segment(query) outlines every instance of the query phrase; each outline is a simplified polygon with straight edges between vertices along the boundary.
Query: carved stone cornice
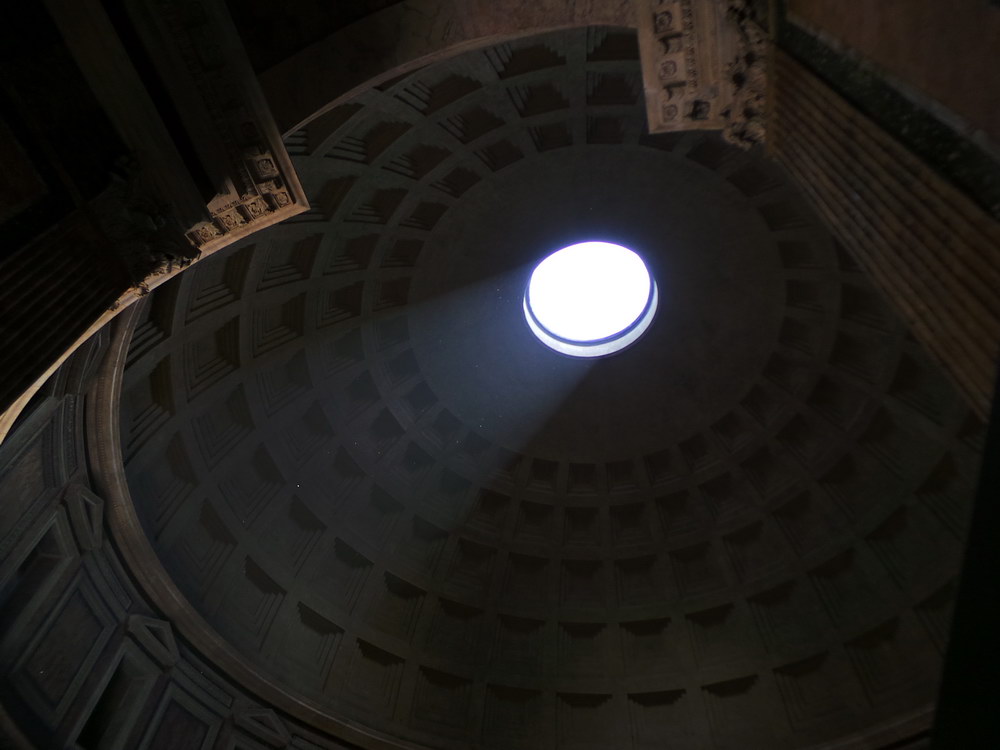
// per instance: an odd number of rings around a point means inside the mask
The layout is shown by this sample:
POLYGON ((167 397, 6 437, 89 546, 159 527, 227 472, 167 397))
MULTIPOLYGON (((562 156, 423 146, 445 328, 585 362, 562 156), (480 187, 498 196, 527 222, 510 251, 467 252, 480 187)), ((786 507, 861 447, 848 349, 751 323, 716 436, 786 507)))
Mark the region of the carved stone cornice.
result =
POLYGON ((738 31, 739 40, 737 56, 726 66, 726 76, 732 88, 732 101, 725 114, 726 120, 722 135, 730 143, 745 148, 765 141, 765 115, 768 79, 765 65, 768 54, 768 41, 767 34, 756 21, 747 0, 729 0, 727 17, 738 31))
POLYGON ((637 18, 649 127, 652 133, 712 129, 721 130, 728 141, 745 148, 764 139, 763 113, 766 85, 764 70, 765 34, 755 22, 745 0, 637 0, 637 18))
POLYGON ((0 414, 0 441, 24 405, 66 357, 118 312, 192 262, 250 234, 308 209, 307 201, 237 33, 221 0, 122 0, 121 6, 96 0, 44 0, 47 8, 71 55, 132 160, 106 190, 45 240, 50 248, 44 267, 32 261, 32 252, 21 252, 7 268, 8 296, 19 313, 6 322, 22 330, 21 348, 10 353, 19 362, 3 397, 5 411, 0 414), (76 327, 55 323, 55 318, 75 320, 76 327), (90 274, 83 277, 76 268, 87 262, 90 274))
POLYGON ((225 6, 220 0, 132 0, 128 5, 130 17, 175 102, 208 179, 217 192, 207 202, 207 217, 186 231, 189 241, 202 252, 212 252, 245 236, 308 209, 308 203, 225 6))

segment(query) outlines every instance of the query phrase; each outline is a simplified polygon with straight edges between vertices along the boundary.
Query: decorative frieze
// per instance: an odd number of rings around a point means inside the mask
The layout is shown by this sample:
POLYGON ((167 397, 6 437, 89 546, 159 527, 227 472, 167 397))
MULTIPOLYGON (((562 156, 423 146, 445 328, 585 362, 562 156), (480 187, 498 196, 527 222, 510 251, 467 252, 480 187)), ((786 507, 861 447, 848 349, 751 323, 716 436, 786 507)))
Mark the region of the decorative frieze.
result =
POLYGON ((264 99, 222 1, 209 0, 134 0, 129 7, 130 16, 176 103, 210 182, 217 192, 207 203, 206 219, 187 229, 187 239, 200 250, 211 252, 253 232, 306 210, 309 206, 264 99))
POLYGON ((763 109, 766 80, 763 66, 766 36, 754 20, 745 0, 637 0, 637 15, 641 57, 650 131, 654 133, 688 130, 717 129, 733 144, 747 147, 764 140, 763 109))

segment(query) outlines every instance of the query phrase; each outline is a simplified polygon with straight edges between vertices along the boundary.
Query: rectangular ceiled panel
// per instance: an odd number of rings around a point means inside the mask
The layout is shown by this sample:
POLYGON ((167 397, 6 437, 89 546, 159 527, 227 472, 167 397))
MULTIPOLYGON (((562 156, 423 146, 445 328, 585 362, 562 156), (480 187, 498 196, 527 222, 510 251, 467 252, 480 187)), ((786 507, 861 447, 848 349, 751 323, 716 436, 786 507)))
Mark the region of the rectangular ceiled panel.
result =
POLYGON ((165 693, 147 732, 140 745, 141 750, 204 750, 212 746, 218 734, 222 719, 208 707, 183 690, 171 685, 165 693))
POLYGON ((270 633, 264 648, 273 648, 277 658, 276 675, 287 683, 298 684, 309 690, 322 690, 331 676, 331 667, 343 640, 344 630, 327 615, 321 614, 299 601, 294 607, 288 607, 278 615, 278 619, 270 633))
POLYGON ((559 622, 557 628, 557 663, 560 674, 569 674, 581 676, 599 676, 606 673, 609 660, 607 645, 609 628, 604 624, 593 622, 559 622))
POLYGON ((358 638, 353 645, 341 648, 338 658, 344 666, 342 673, 335 664, 334 673, 344 675, 343 680, 338 680, 336 684, 339 689, 344 691, 346 700, 355 704, 360 708, 382 715, 392 714, 399 692, 405 660, 401 657, 381 649, 358 638))
POLYGON ((85 723, 77 736, 76 743, 87 750, 115 750, 126 746, 130 736, 138 731, 136 727, 143 707, 153 690, 160 672, 159 667, 131 642, 126 642, 106 680, 95 696, 85 723))
POLYGON ((54 424, 51 422, 20 446, 16 445, 16 438, 4 447, 4 455, 0 462, 0 496, 3 500, 0 504, 0 560, 6 557, 11 551, 46 500, 54 495, 58 483, 57 468, 52 458, 54 451, 54 424))
POLYGON ((635 747, 640 750, 656 750, 665 746, 693 747, 698 740, 694 726, 693 716, 698 709, 691 705, 693 701, 684 689, 675 689, 653 692, 629 694, 628 699, 629 716, 635 742, 635 747))
POLYGON ((6 635, 7 647, 15 654, 25 639, 31 638, 33 634, 26 618, 40 615, 58 594, 59 583, 79 561, 66 514, 60 511, 50 515, 40 526, 24 534, 10 556, 0 566, 0 580, 4 581, 0 594, 0 633, 19 633, 17 639, 6 635))
POLYGON ((609 746, 610 733, 615 717, 612 695, 602 694, 582 694, 558 693, 556 702, 557 712, 557 747, 576 750, 594 750, 609 746))
POLYGON ((854 687, 852 674, 843 654, 824 652, 783 665, 772 671, 790 724, 795 732, 807 732, 818 727, 831 727, 833 732, 857 710, 851 703, 846 690, 854 687))
POLYGON ((789 581, 756 594, 747 600, 755 625, 768 653, 772 655, 780 655, 786 653, 799 653, 819 640, 830 627, 828 616, 824 611, 822 603, 813 589, 804 582, 789 581))
POLYGON ((738 607, 732 604, 726 604, 712 608, 687 614, 686 619, 695 658, 700 668, 722 665, 731 665, 738 662, 747 652, 754 652, 759 648, 757 640, 748 624, 746 614, 742 607, 738 607))
POLYGON ((484 613, 481 609, 442 598, 437 600, 431 622, 431 626, 427 631, 425 649, 437 656, 459 659, 468 664, 474 663, 477 653, 476 649, 483 627, 484 613))
POLYGON ((659 618, 620 623, 620 628, 622 647, 626 670, 629 675, 642 675, 659 673, 666 674, 676 672, 682 668, 683 633, 679 631, 678 626, 668 618, 659 618))
POLYGON ((547 634, 546 622, 509 616, 499 615, 494 638, 491 660, 499 670, 524 674, 539 670, 543 660, 542 642, 547 634))
POLYGON ((37 713, 51 721, 58 721, 65 712, 86 678, 114 629, 113 617, 106 609, 87 578, 79 578, 76 585, 71 587, 53 609, 49 617, 26 647, 12 670, 12 681, 19 692, 37 713))
POLYGON ((709 685, 702 686, 702 696, 705 702, 711 734, 716 747, 780 747, 776 735, 774 719, 766 708, 768 687, 756 674, 709 685))
POLYGON ((470 702, 472 691, 472 680, 423 667, 418 670, 416 689, 410 722, 413 726, 431 732, 436 736, 464 736, 470 721, 470 702))
POLYGON ((218 625, 220 632, 236 643, 247 648, 259 649, 267 637, 287 594, 285 590, 262 568, 248 556, 244 559, 242 567, 243 576, 226 589, 221 609, 227 613, 225 620, 218 625))
POLYGON ((905 614, 901 617, 894 617, 877 626, 866 631, 845 644, 848 656, 869 700, 876 706, 897 706, 912 703, 913 696, 924 694, 928 687, 935 682, 937 673, 935 651, 926 647, 926 634, 912 620, 912 616, 905 614))
POLYGON ((490 684, 487 688, 482 735, 485 746, 492 748, 536 748, 551 746, 550 735, 554 724, 553 707, 542 692, 490 684))

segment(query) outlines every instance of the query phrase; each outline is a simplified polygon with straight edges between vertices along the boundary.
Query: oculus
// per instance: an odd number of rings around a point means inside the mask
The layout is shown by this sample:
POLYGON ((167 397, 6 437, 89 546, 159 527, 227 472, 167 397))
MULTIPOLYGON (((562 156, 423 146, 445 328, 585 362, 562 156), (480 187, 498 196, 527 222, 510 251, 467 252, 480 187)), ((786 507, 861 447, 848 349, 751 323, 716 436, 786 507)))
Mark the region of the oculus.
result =
POLYGON ((547 256, 533 270, 524 297, 523 308, 528 325, 536 337, 553 350, 573 357, 599 357, 618 352, 635 342, 649 328, 656 311, 658 299, 657 287, 642 258, 633 251, 620 245, 601 241, 588 241, 567 246, 547 256))

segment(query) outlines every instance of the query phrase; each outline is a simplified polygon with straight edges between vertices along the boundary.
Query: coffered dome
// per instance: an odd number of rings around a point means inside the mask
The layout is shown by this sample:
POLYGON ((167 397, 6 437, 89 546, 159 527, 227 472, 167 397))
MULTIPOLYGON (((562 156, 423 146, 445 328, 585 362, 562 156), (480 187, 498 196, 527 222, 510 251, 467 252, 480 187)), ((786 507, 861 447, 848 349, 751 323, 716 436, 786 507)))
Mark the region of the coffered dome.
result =
POLYGON ((313 209, 204 261, 145 300, 124 375, 121 432, 130 492, 149 541, 171 580, 210 629, 286 694, 333 720, 365 727, 379 742, 410 747, 808 747, 925 707, 933 700, 982 427, 847 255, 837 248, 781 172, 760 153, 738 151, 710 133, 647 136, 634 33, 594 28, 565 31, 466 53, 359 95, 285 139, 313 209), (657 283, 660 309, 646 334, 625 352, 595 360, 566 358, 537 342, 523 318, 523 299, 531 269, 552 250, 592 238, 622 244, 641 254, 657 283))

